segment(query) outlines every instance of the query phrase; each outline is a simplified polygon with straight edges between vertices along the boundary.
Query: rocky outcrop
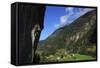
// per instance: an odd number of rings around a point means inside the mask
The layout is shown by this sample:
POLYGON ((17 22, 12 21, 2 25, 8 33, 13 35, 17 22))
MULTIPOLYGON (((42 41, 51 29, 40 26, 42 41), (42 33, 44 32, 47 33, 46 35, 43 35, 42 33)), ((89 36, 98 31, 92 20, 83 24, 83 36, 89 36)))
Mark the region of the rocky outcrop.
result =
MULTIPOLYGON (((36 50, 40 35, 42 28, 43 30, 43 25, 44 13, 45 9, 44 5, 33 4, 29 4, 19 3, 18 6, 18 41, 19 39, 18 43, 19 41, 18 46, 18 64, 22 65, 25 64, 23 65, 30 64, 34 64, 34 59, 33 61, 32 53, 33 49, 36 50), (40 28, 40 31, 36 31, 37 33, 37 35, 36 35, 34 40, 32 40, 32 30, 37 30, 34 28, 37 23, 40 28), (34 41, 33 44, 32 46, 32 41, 34 41), (34 44, 34 49, 33 47, 34 44)), ((34 34, 33 35, 34 37, 34 34)))

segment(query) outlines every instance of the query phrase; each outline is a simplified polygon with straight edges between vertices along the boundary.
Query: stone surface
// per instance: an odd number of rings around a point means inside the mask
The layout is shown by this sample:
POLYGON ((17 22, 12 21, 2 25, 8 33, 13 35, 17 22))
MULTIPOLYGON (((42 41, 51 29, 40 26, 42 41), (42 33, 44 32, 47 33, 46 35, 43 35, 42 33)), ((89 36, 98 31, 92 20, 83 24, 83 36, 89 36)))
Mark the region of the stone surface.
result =
MULTIPOLYGON (((18 50, 19 48, 18 53, 18 64, 22 64, 20 65, 25 64, 23 65, 30 64, 34 64, 32 60, 32 48, 33 50, 32 43, 32 37, 31 33, 34 28, 34 27, 37 23, 39 25, 41 30, 43 29, 43 21, 44 17, 43 19, 44 15, 44 11, 45 9, 44 5, 30 4, 19 3, 18 6, 18 41, 19 39, 18 43, 19 41, 18 50)), ((40 35, 41 31, 39 31, 37 36, 35 37, 34 44, 35 45, 34 48, 36 50, 40 35)))

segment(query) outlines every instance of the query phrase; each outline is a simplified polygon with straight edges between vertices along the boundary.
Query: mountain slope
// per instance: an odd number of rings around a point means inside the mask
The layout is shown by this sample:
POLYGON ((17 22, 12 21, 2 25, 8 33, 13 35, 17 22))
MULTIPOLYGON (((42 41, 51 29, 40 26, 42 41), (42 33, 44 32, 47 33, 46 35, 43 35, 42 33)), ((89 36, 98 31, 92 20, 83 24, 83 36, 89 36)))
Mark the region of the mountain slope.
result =
POLYGON ((95 57, 96 57, 96 48, 97 30, 96 15, 96 11, 94 10, 92 11, 91 11, 80 17, 72 23, 68 25, 65 25, 65 26, 58 29, 53 33, 46 39, 42 41, 39 42, 39 45, 37 51, 38 52, 43 55, 48 55, 57 53, 57 51, 60 51, 61 52, 64 48, 65 52, 72 54, 70 53, 76 53, 88 55, 95 57))

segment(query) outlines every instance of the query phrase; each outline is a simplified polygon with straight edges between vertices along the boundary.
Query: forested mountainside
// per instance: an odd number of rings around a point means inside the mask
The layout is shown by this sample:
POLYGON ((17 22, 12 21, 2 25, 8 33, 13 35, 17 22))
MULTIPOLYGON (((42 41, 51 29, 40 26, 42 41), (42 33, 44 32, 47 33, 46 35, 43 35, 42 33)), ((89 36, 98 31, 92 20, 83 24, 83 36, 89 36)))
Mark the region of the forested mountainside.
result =
POLYGON ((96 58, 96 53, 97 37, 97 28, 96 15, 96 11, 94 10, 92 11, 91 11, 85 14, 77 19, 72 23, 68 25, 65 25, 65 26, 58 29, 54 32, 47 38, 44 40, 40 41, 38 46, 37 53, 41 54, 40 55, 40 59, 41 58, 40 62, 52 62, 67 61, 85 60, 97 59, 96 58))

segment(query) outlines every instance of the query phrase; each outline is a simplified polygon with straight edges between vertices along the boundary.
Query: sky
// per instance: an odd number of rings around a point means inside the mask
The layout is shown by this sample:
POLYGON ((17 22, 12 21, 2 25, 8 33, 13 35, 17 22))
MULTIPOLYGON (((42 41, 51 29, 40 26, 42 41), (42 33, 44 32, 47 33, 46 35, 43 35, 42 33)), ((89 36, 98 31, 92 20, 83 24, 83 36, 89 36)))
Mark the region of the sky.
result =
POLYGON ((81 16, 90 11, 95 10, 92 8, 86 8, 82 7, 84 8, 76 7, 64 7, 60 6, 62 7, 58 6, 46 6, 46 9, 44 19, 44 27, 41 34, 40 39, 40 40, 44 40, 49 36, 57 29, 64 26, 64 25, 68 25, 72 23, 72 22, 81 16))

